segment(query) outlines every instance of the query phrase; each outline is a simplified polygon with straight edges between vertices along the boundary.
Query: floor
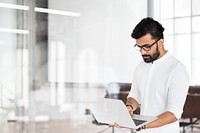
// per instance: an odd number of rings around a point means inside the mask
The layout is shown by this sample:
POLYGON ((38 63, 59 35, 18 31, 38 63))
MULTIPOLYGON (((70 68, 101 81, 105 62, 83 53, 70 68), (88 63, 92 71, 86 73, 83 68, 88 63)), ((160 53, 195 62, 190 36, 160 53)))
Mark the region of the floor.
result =
MULTIPOLYGON (((28 122, 11 122, 4 124, 0 124, 0 132, 3 133, 136 133, 131 131, 127 129, 116 129, 115 127, 114 132, 112 127, 110 127, 102 125, 96 125, 91 122, 93 119, 92 120, 89 116, 82 124, 76 124, 71 121, 67 120, 54 120, 43 122, 32 122, 34 123, 28 122)), ((192 132, 191 129, 187 128, 186 133, 200 133, 200 129, 198 128, 194 128, 192 132)))
MULTIPOLYGON (((94 123, 94 119, 91 114, 90 107, 97 103, 101 98, 105 96, 105 87, 95 87, 87 86, 89 87, 77 86, 70 87, 68 86, 46 85, 41 88, 30 93, 30 102, 29 100, 30 105, 29 110, 23 111, 22 113, 19 109, 18 116, 13 118, 9 118, 9 122, 0 123, 0 133, 114 133, 131 133, 131 131, 127 129, 114 129, 110 127, 103 125, 98 125, 94 123)), ((200 133, 200 128, 194 128, 194 132, 187 128, 187 133, 200 133)))
MULTIPOLYGON (((190 126, 185 127, 185 132, 188 133, 200 133, 200 120, 196 121, 198 122, 193 126, 193 128, 190 126)), ((187 119, 182 119, 180 121, 184 122, 188 122, 191 120, 187 119)), ((181 132, 183 132, 183 127, 181 127, 181 132)), ((194 120, 197 120, 195 117, 194 120)))

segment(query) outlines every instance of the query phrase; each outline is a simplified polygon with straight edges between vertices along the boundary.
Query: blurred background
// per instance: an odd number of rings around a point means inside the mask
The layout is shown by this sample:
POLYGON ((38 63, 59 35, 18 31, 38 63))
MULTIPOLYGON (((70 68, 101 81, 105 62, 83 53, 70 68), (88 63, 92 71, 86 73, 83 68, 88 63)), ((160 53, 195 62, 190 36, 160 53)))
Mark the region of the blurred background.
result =
MULTIPOLYGON (((119 92, 119 87, 118 83, 131 83, 134 70, 138 62, 142 60, 140 53, 134 50, 135 41, 131 37, 131 33, 136 24, 143 18, 148 16, 152 17, 162 23, 165 28, 165 47, 172 54, 182 61, 186 65, 190 78, 190 85, 200 85, 200 47, 199 43, 200 33, 200 0, 0 0, 0 105, 0 133, 7 133, 69 133, 92 133, 100 131, 107 127, 104 125, 95 125, 89 109, 108 93, 115 94, 119 92)), ((118 129, 114 132, 130 132, 130 131, 118 129)), ((109 132, 114 129, 108 129, 109 132)))

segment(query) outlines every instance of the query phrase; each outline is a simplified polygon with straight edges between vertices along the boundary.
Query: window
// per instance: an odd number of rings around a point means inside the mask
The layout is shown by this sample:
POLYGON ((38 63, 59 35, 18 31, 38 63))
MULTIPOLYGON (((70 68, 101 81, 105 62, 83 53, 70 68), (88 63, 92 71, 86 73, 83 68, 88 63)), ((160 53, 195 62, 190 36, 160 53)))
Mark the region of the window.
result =
POLYGON ((185 65, 189 73, 190 77, 190 84, 193 85, 198 85, 200 84, 200 80, 199 76, 200 74, 200 70, 198 69, 200 66, 200 53, 199 51, 200 47, 198 43, 199 43, 200 33, 200 1, 198 0, 165 0, 167 1, 160 0, 160 16, 161 22, 165 28, 165 32, 164 32, 166 40, 165 43, 167 49, 175 56, 182 61, 185 65))

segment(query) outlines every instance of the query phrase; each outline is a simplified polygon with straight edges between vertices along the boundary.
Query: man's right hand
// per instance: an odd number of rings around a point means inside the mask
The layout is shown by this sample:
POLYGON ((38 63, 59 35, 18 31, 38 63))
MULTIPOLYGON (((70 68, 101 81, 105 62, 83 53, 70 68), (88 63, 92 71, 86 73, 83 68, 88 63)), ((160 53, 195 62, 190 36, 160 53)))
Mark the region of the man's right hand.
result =
POLYGON ((128 98, 127 99, 126 106, 131 116, 133 116, 133 112, 136 110, 139 105, 137 101, 134 99, 130 97, 128 98))
POLYGON ((128 109, 130 115, 133 116, 133 112, 134 112, 133 108, 131 106, 127 105, 127 109, 128 109))

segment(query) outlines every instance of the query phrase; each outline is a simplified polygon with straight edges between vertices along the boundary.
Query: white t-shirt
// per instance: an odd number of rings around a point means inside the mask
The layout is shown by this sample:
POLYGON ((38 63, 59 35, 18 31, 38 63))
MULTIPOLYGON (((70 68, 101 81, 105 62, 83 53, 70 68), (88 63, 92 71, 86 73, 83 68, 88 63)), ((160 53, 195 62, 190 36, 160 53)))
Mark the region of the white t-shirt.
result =
MULTIPOLYGON (((169 111, 173 113, 177 119, 180 119, 183 111, 183 108, 189 87, 189 77, 185 67, 181 62, 167 52, 164 56, 157 60, 152 63, 148 63, 142 62, 137 66, 135 71, 133 80, 131 90, 128 96, 134 98, 137 102, 141 104, 141 114, 153 116, 157 116, 167 111, 169 111)), ((141 132, 150 133, 179 133, 180 131, 179 126, 179 122, 178 121, 161 127, 155 128, 147 129, 141 132)))

